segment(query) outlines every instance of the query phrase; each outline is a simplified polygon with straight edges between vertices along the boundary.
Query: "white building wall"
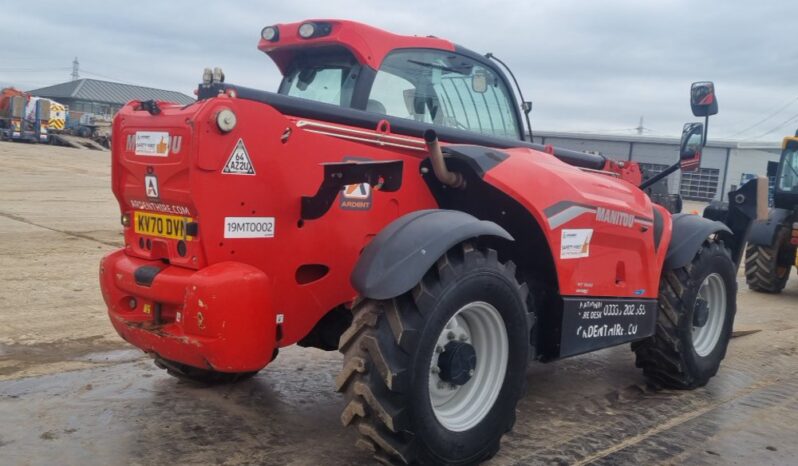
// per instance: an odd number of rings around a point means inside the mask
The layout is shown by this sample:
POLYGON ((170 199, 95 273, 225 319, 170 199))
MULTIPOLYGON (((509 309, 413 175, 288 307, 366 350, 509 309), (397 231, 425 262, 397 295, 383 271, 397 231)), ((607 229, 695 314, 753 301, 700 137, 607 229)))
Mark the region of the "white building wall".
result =
POLYGON ((533 140, 538 143, 549 144, 557 147, 584 152, 589 151, 599 152, 606 157, 616 160, 628 160, 630 143, 626 142, 607 141, 596 139, 574 139, 551 137, 540 138, 536 136, 533 140))
MULTIPOLYGON (((678 161, 678 146, 674 145, 663 144, 639 143, 633 143, 632 152, 632 160, 641 163, 657 164, 670 166, 678 161)), ((667 178, 668 187, 668 191, 672 193, 679 192, 680 176, 678 172, 671 175, 667 178)))
POLYGON ((742 174, 755 174, 759 176, 767 176, 767 166, 769 161, 778 162, 780 155, 780 151, 775 149, 771 150, 744 149, 732 149, 730 159, 726 185, 723 192, 729 192, 733 186, 739 187, 742 174))
MULTIPOLYGON (((535 134, 534 142, 548 144, 573 150, 598 152, 614 160, 628 160, 631 152, 631 159, 637 162, 664 165, 671 165, 678 160, 678 140, 665 138, 652 142, 650 138, 642 137, 638 140, 633 136, 607 136, 579 133, 572 136, 566 133, 552 133, 548 135, 544 132, 535 134)), ((741 174, 750 173, 766 176, 767 161, 778 161, 780 152, 777 145, 765 144, 750 148, 739 148, 734 141, 721 141, 713 143, 710 136, 710 146, 703 149, 701 168, 709 168, 718 170, 718 188, 715 193, 715 200, 726 200, 726 194, 732 187, 739 186, 741 174)), ((679 192, 681 180, 680 173, 676 172, 668 178, 669 191, 673 193, 679 192)))

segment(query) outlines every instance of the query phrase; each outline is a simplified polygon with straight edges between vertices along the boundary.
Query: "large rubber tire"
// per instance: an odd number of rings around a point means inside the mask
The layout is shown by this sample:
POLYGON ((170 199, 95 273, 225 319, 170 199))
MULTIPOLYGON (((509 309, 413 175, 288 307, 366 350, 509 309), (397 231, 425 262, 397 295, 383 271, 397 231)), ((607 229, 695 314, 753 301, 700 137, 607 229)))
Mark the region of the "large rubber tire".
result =
POLYGON ((776 234, 774 244, 770 246, 748 244, 746 248, 745 271, 747 285, 753 291, 765 293, 780 293, 786 285, 795 259, 795 249, 789 246, 789 229, 780 226, 776 234), (790 252, 793 253, 790 259, 790 252))
POLYGON ((412 291, 391 300, 362 300, 353 307, 353 325, 340 337, 340 350, 344 355, 344 368, 336 379, 337 389, 345 394, 346 404, 341 417, 343 425, 355 428, 360 435, 356 446, 372 452, 377 460, 387 464, 429 464, 462 465, 477 464, 490 458, 498 451, 501 437, 514 425, 516 404, 525 391, 525 375, 529 351, 529 323, 526 304, 527 288, 516 280, 514 263, 500 263, 494 250, 478 250, 467 244, 452 249, 436 263, 412 291), (433 359, 440 336, 454 314, 477 302, 489 303, 499 314, 507 339, 507 362, 501 388, 491 406, 473 427, 460 431, 448 430, 438 419, 432 405, 430 381, 433 359))
POLYGON ((737 290, 735 266, 730 253, 721 242, 707 240, 691 263, 682 268, 664 272, 660 284, 656 332, 652 337, 633 343, 632 348, 636 355, 636 366, 642 368, 645 375, 655 383, 668 388, 691 389, 703 386, 716 374, 725 355, 731 335, 736 309, 736 294, 737 290), (724 286, 725 311, 719 319, 720 330, 714 347, 703 356, 697 352, 693 339, 694 321, 700 288, 710 276, 721 279, 724 286))
POLYGON ((156 358, 154 362, 156 366, 167 371, 168 374, 181 380, 197 384, 206 385, 217 385, 234 383, 248 379, 256 375, 258 371, 232 373, 228 373, 198 368, 162 358, 156 358))

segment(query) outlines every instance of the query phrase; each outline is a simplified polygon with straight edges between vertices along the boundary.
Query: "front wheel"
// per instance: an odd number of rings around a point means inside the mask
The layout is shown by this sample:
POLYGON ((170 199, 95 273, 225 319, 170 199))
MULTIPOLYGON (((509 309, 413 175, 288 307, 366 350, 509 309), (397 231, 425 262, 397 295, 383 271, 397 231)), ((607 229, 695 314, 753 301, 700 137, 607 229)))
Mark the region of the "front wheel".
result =
POLYGON ((632 348, 636 355, 636 366, 642 368, 645 375, 657 383, 670 388, 691 389, 705 385, 717 372, 726 352, 731 335, 736 309, 736 279, 735 266, 730 253, 719 241, 707 240, 689 265, 683 268, 663 272, 660 287, 656 333, 652 337, 633 343, 632 348))
POLYGON ((513 263, 500 263, 494 250, 481 250, 465 245, 453 249, 439 260, 412 291, 391 300, 362 300, 354 306, 352 326, 341 336, 339 347, 344 354, 344 368, 336 380, 338 390, 344 393, 347 403, 341 417, 343 424, 356 428, 360 435, 356 445, 374 453, 376 459, 385 462, 458 465, 475 464, 488 459, 498 451, 500 439, 514 424, 516 403, 523 393, 529 348, 529 327, 525 302, 527 289, 516 281, 513 263))
POLYGON ((795 260, 795 248, 789 244, 789 229, 779 226, 773 245, 768 246, 748 244, 746 248, 745 268, 746 282, 751 290, 764 293, 780 293, 786 285, 790 272, 795 260))

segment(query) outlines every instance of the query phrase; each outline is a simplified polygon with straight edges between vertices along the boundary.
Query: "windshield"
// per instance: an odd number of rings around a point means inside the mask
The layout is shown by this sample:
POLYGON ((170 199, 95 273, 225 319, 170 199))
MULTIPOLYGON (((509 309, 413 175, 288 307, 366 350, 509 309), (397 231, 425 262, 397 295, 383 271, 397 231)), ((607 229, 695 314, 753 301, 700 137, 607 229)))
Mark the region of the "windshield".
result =
POLYGON ((368 110, 393 116, 495 136, 518 138, 520 133, 512 98, 503 81, 494 70, 473 59, 455 53, 429 50, 403 50, 392 53, 385 59, 376 76, 369 96, 368 110))
POLYGON ((779 191, 798 193, 798 147, 794 145, 787 147, 783 153, 777 185, 779 191))
POLYGON ((359 66, 353 56, 348 51, 337 48, 323 48, 306 52, 296 58, 290 70, 285 76, 279 88, 279 93, 287 95, 345 107, 350 107, 359 66))

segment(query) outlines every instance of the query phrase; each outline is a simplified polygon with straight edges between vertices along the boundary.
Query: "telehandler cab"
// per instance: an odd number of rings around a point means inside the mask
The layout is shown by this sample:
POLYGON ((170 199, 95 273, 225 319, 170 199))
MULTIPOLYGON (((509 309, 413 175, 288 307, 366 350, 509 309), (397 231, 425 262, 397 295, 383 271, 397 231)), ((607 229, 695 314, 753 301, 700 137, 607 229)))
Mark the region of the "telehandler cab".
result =
MULTIPOLYGON (((498 452, 501 437, 513 427, 529 360, 550 361, 630 342, 639 367, 656 384, 687 389, 703 386, 715 374, 726 352, 736 309, 736 272, 747 228, 757 209, 757 181, 731 194, 723 223, 692 215, 672 215, 642 192, 637 164, 526 142, 523 115, 532 105, 516 101, 510 82, 495 61, 439 38, 400 36, 350 21, 315 20, 264 27, 259 45, 284 75, 277 94, 225 83, 221 70, 207 70, 198 90, 198 102, 185 106, 164 102, 130 102, 114 119, 112 184, 120 206, 126 246, 101 260, 100 279, 111 322, 124 339, 152 355, 158 365, 177 377, 207 382, 229 382, 253 375, 276 357, 279 348, 294 344, 343 352, 343 367, 335 382, 347 401, 340 420, 360 433, 357 443, 385 462, 462 465, 482 462, 498 452)), ((691 95, 695 115, 709 116, 718 110, 712 83, 695 83, 691 95)), ((681 159, 694 164, 705 140, 703 124, 686 126, 681 159)))

